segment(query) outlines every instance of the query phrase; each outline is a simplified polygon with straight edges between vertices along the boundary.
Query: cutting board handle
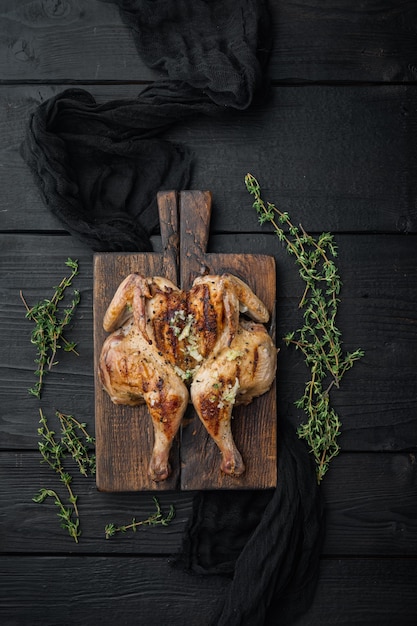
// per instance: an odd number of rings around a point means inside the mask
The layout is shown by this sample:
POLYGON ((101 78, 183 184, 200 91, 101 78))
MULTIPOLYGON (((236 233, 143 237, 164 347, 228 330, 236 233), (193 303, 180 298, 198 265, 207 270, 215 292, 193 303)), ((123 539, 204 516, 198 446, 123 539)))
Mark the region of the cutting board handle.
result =
POLYGON ((189 191, 181 191, 180 196, 180 260, 181 264, 180 271, 181 285, 183 289, 189 289, 196 275, 206 274, 210 272, 210 268, 207 265, 206 252, 209 236, 212 200, 212 194, 208 191, 204 191, 193 190, 189 191))
POLYGON ((178 199, 178 195, 176 191, 162 191, 157 193, 157 199, 163 255, 163 263, 165 271, 165 276, 173 276, 175 284, 179 284, 179 263, 180 243, 178 199))

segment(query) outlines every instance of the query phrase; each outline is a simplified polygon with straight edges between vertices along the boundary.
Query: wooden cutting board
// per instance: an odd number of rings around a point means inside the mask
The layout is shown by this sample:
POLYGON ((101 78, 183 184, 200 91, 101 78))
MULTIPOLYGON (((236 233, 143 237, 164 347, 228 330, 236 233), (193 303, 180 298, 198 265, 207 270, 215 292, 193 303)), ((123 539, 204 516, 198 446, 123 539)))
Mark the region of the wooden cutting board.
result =
POLYGON ((262 489, 275 487, 277 479, 276 438, 276 387, 275 382, 270 391, 246 406, 235 407, 232 428, 235 441, 246 465, 246 473, 240 477, 229 477, 220 471, 220 452, 190 405, 183 420, 183 424, 171 451, 172 475, 165 481, 156 484, 147 477, 147 469, 153 445, 153 427, 146 406, 134 407, 114 405, 100 384, 97 374, 98 360, 106 334, 102 327, 104 314, 118 286, 129 273, 138 272, 145 276, 165 276, 183 289, 189 289, 195 277, 202 274, 220 274, 229 272, 244 280, 266 305, 271 314, 270 334, 275 340, 275 314, 276 280, 275 261, 272 256, 252 254, 207 253, 211 208, 211 193, 206 191, 170 191, 158 193, 158 202, 163 253, 100 253, 94 255, 94 304, 95 404, 97 472, 97 488, 105 492, 220 489, 262 489))

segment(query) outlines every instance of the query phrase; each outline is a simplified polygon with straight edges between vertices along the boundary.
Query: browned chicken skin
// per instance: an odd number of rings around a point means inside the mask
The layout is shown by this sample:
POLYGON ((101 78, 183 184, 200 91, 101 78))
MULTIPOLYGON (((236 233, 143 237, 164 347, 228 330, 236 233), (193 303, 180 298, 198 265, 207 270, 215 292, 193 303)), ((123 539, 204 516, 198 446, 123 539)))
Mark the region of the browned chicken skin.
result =
POLYGON ((149 476, 156 481, 164 480, 170 475, 169 453, 189 400, 189 392, 183 381, 174 368, 177 346, 174 342, 170 343, 169 323, 163 321, 170 312, 173 304, 176 311, 181 300, 181 292, 167 279, 146 279, 136 274, 131 274, 120 285, 105 315, 103 325, 106 331, 113 333, 104 342, 99 363, 99 376, 104 388, 109 394, 112 401, 117 404, 136 405, 146 403, 153 422, 154 432, 154 447, 148 470, 149 476))
POLYGON ((212 300, 219 322, 216 332, 216 340, 198 370, 191 385, 191 399, 200 419, 222 453, 221 469, 226 474, 240 476, 245 470, 245 465, 232 437, 231 424, 232 412, 234 404, 248 404, 256 397, 266 392, 274 380, 276 368, 276 349, 264 326, 260 322, 268 322, 269 315, 263 304, 243 282, 231 275, 207 276, 196 280, 188 298, 192 300, 194 287, 205 285, 213 296, 212 300), (240 319, 241 310, 258 322, 252 322, 240 319))
POLYGON ((231 475, 241 475, 245 468, 231 432, 231 418, 234 404, 246 404, 269 389, 275 376, 276 366, 276 349, 263 324, 269 319, 268 310, 244 282, 231 275, 197 277, 188 293, 180 290, 170 281, 162 277, 144 278, 137 274, 131 274, 121 283, 104 317, 103 326, 111 334, 104 343, 99 364, 99 375, 104 388, 115 403, 134 405, 146 403, 153 422, 155 439, 153 452, 149 467, 149 474, 154 481, 165 480, 170 473, 169 452, 190 398, 186 385, 190 384, 191 399, 200 419, 222 453, 221 471, 231 475), (241 319, 242 312, 255 321, 241 319))

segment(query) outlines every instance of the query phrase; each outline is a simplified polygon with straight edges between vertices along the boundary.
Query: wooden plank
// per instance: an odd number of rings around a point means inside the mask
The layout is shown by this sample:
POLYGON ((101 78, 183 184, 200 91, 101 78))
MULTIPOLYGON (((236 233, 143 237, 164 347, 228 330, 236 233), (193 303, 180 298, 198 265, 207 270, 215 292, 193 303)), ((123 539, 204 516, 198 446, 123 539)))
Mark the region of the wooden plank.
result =
MULTIPOLYGON (((416 21, 416 10, 412 3, 399 3, 394 0, 380 0, 376 11, 374 0, 369 0, 353 6, 330 0, 324 7, 320 0, 313 0, 307 3, 293 0, 269 2, 273 32, 273 49, 269 65, 269 73, 273 79, 284 81, 296 80, 325 81, 331 80, 358 81, 410 81, 416 78, 415 60, 417 51, 413 30, 408 26, 416 21)), ((0 74, 3 80, 132 81, 152 80, 157 76, 156 72, 146 67, 139 57, 130 30, 123 24, 116 6, 112 3, 103 3, 98 0, 81 0, 56 3, 37 0, 27 3, 3 0, 0 16, 0 74)))
POLYGON ((21 447, 37 447, 33 440, 38 424, 40 407, 49 415, 54 415, 56 410, 75 414, 93 427, 94 417, 93 349, 92 336, 92 252, 71 238, 65 237, 10 236, 3 239, 0 246, 1 288, 2 305, 0 314, 8 329, 8 336, 1 345, 2 362, 1 393, 3 404, 0 420, 8 436, 4 438, 2 445, 6 447, 10 444, 17 449, 21 447), (79 289, 81 296, 81 303, 65 336, 77 343, 80 357, 61 351, 58 357, 59 365, 46 376, 41 402, 27 391, 36 382, 35 369, 36 348, 30 342, 30 336, 33 329, 32 323, 25 318, 26 311, 20 297, 21 290, 29 306, 53 295, 53 289, 68 272, 65 262, 69 256, 79 260, 79 276, 74 280, 73 287, 79 289), (58 390, 53 391, 55 374, 58 390), (7 310, 10 316, 7 321, 3 317, 7 310))
POLYGON ((337 623, 347 626, 357 625, 370 626, 389 626, 394 623, 403 626, 414 626, 417 607, 417 598, 415 593, 416 579, 416 561, 412 559, 354 559, 336 559, 322 561, 318 588, 311 609, 294 624, 298 626, 333 626, 337 623))
POLYGON ((104 625, 114 626, 116 619, 126 625, 164 623, 169 615, 169 623, 175 626, 182 626, 185 622, 191 626, 203 625, 212 623, 222 598, 227 581, 222 578, 193 576, 171 567, 165 558, 141 557, 137 559, 126 556, 113 558, 92 556, 77 558, 61 556, 47 556, 38 558, 16 557, 3 557, 0 562, 0 575, 2 582, 2 601, 0 605, 0 621, 5 626, 56 626, 57 622, 87 626, 96 626, 98 622, 104 625))
MULTIPOLYGON (((339 321, 343 334, 345 350, 363 348, 367 356, 346 375, 341 388, 332 397, 343 423, 341 442, 345 450, 406 450, 415 445, 417 438, 415 384, 417 350, 415 327, 417 305, 415 283, 416 247, 413 235, 339 235, 336 239, 339 249, 338 263, 343 281, 339 321)), ((64 274, 66 256, 80 259, 80 273, 74 285, 81 290, 81 303, 67 336, 78 343, 80 357, 65 353, 59 355, 59 366, 47 377, 41 405, 47 414, 53 414, 56 409, 73 414, 92 424, 94 412, 94 382, 92 328, 92 253, 71 237, 61 237, 9 234, 0 237, 0 291, 3 303, 0 312, 0 348, 2 355, 2 375, 0 379, 0 446, 11 449, 35 449, 39 402, 26 391, 34 382, 34 367, 35 349, 30 343, 31 323, 24 318, 25 311, 19 295, 21 289, 30 305, 50 295, 52 286, 58 283, 64 274)), ((279 348, 278 401, 279 414, 287 414, 296 426, 303 418, 292 403, 301 395, 308 372, 299 353, 282 345, 281 338, 299 323, 298 303, 303 287, 292 260, 284 252, 274 235, 260 235, 233 235, 211 236, 209 251, 222 251, 273 254, 277 263, 277 279, 280 286, 277 302, 277 335, 279 348)))
POLYGON ((271 61, 271 73, 274 79, 285 81, 301 79, 313 81, 389 81, 416 80, 416 67, 412 59, 416 60, 416 42, 407 24, 416 22, 417 10, 414 3, 399 3, 394 0, 383 0, 376 3, 372 0, 357 3, 343 2, 332 0, 324 4, 318 0, 309 1, 286 0, 272 3, 275 27, 274 49, 271 61))
MULTIPOLYGON (((0 539, 0 553, 29 554, 67 553, 70 549, 74 554, 134 554, 139 555, 160 554, 171 555, 180 551, 185 528, 191 516, 193 493, 159 493, 158 497, 163 511, 167 512, 171 504, 175 506, 175 518, 168 527, 142 528, 136 533, 120 534, 109 540, 104 539, 104 528, 107 523, 126 524, 134 517, 138 520, 147 518, 155 509, 149 493, 107 494, 96 490, 94 478, 79 477, 68 460, 67 465, 74 477, 73 486, 78 498, 82 534, 77 545, 59 525, 52 500, 37 506, 31 500, 41 487, 56 489, 64 496, 57 477, 42 463, 39 452, 29 451, 2 451, 0 455, 0 504, 2 533, 0 539)), ((359 555, 366 557, 384 556, 388 557, 417 556, 417 515, 416 492, 417 466, 414 453, 342 453, 334 461, 322 484, 326 510, 324 555, 335 558, 359 555)))
MULTIPOLYGON (((125 626, 136 626, 140 615, 140 623, 149 624, 163 623, 168 617, 171 626, 212 626, 221 607, 228 584, 227 579, 212 576, 204 577, 190 576, 170 567, 164 559, 151 558, 101 557, 87 556, 82 559, 63 556, 28 557, 4 557, 0 562, 3 601, 0 606, 0 617, 4 626, 53 626, 65 615, 66 623, 73 624, 113 626, 115 618, 122 620, 125 626)), ((319 586, 311 609, 297 621, 297 626, 325 626, 361 624, 368 626, 389 626, 393 623, 403 626, 414 626, 417 603, 415 591, 417 580, 416 559, 359 559, 322 560, 319 586)), ((278 624, 279 613, 275 612, 268 625, 278 624)))
POLYGON ((415 453, 349 453, 343 452, 335 459, 322 484, 326 510, 326 529, 323 553, 328 556, 401 556, 417 555, 417 466, 415 453))
POLYGON ((417 196, 415 142, 417 127, 414 103, 417 97, 415 85, 408 87, 324 86, 276 87, 272 89, 267 104, 217 121, 196 119, 188 122, 186 127, 174 126, 166 135, 169 139, 186 143, 196 156, 192 183, 195 189, 210 186, 214 204, 212 229, 217 232, 255 232, 260 229, 244 184, 244 177, 248 171, 259 180, 264 197, 286 211, 309 232, 416 232, 417 210, 412 199, 417 196))
MULTIPOLYGON (((416 85, 344 86, 310 86, 299 87, 274 87, 266 105, 216 119, 200 117, 188 120, 164 135, 169 139, 185 144, 192 150, 195 161, 190 188, 211 190, 213 198, 212 232, 260 232, 250 197, 244 186, 244 177, 248 170, 259 179, 266 197, 288 212, 309 231, 415 233, 417 229, 417 211, 414 200, 417 194, 417 89, 416 85)), ((62 225, 44 206, 27 167, 20 156, 19 149, 30 114, 41 102, 64 89, 66 85, 46 86, 0 86, 0 128, 3 140, 0 149, 0 186, 3 190, 0 230, 62 230, 62 225)), ((138 86, 84 85, 101 103, 118 98, 134 98, 138 91, 138 86)))

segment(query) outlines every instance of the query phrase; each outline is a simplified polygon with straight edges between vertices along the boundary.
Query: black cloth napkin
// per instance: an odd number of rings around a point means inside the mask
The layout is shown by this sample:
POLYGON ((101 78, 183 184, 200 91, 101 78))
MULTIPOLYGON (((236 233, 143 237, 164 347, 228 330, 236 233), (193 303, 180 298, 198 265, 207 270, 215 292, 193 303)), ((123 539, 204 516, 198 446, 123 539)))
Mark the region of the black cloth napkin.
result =
MULTIPOLYGON (((45 203, 69 231, 96 251, 151 251, 150 236, 158 230, 156 192, 165 189, 186 189, 191 181, 193 157, 187 147, 164 141, 163 134, 171 125, 194 115, 211 116, 215 124, 218 116, 229 115, 233 124, 233 111, 247 108, 257 99, 264 98, 267 91, 265 68, 272 40, 270 18, 264 0, 118 0, 121 16, 132 31, 138 51, 144 62, 161 73, 162 78, 147 87, 135 98, 98 104, 90 93, 82 89, 69 89, 42 103, 30 118, 21 153, 32 173, 45 203)), ((213 626, 260 626, 266 624, 288 624, 310 606, 317 580, 323 528, 321 497, 310 456, 292 428, 280 420, 278 486, 275 490, 238 492, 202 492, 196 495, 191 523, 186 533, 182 553, 175 561, 194 575, 222 575, 227 583, 225 600, 213 626)))
POLYGON ((70 89, 45 102, 32 114, 21 154, 31 170, 45 203, 69 231, 96 251, 151 251, 150 235, 159 227, 155 192, 166 189, 187 189, 190 179, 192 160, 188 148, 164 141, 160 134, 174 123, 196 115, 223 116, 233 110, 246 108, 266 89, 264 70, 272 40, 269 17, 264 0, 118 0, 121 16, 132 30, 139 53, 149 66, 161 72, 162 78, 144 89, 137 98, 111 101, 100 106, 86 90, 70 89))
POLYGON ((317 484, 314 464, 311 457, 291 426, 285 419, 280 419, 278 438, 278 482, 275 490, 234 492, 200 492, 194 502, 194 514, 185 539, 181 557, 187 569, 201 575, 223 575, 232 577, 227 589, 224 604, 213 626, 281 626, 291 624, 309 608, 313 599, 318 579, 320 555, 324 537, 324 508, 320 490, 317 484))

